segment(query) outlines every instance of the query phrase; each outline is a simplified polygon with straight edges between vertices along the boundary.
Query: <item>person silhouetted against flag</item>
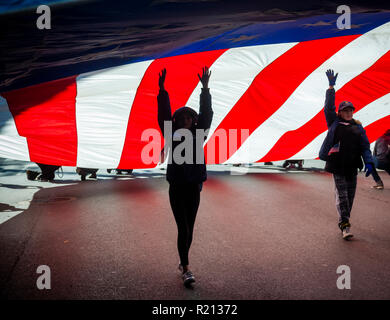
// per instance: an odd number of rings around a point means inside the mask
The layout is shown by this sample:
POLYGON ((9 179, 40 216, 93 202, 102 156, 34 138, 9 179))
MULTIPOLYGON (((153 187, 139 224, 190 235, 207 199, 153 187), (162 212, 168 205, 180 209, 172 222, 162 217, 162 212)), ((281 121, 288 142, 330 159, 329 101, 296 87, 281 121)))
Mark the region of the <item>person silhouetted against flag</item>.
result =
POLYGON ((34 181, 35 180, 45 182, 51 182, 54 180, 55 176, 55 171, 61 168, 61 166, 50 165, 38 163, 36 163, 39 167, 41 169, 41 173, 37 172, 38 171, 28 170, 26 171, 27 179, 30 180, 34 181))
POLYGON ((166 177, 169 184, 169 195, 170 203, 177 226, 178 231, 177 244, 180 260, 179 269, 182 273, 182 278, 186 286, 196 281, 193 274, 189 268, 189 260, 188 256, 192 241, 195 221, 200 201, 200 194, 203 182, 207 179, 206 167, 204 157, 203 146, 206 136, 199 138, 196 134, 196 130, 201 129, 205 131, 209 129, 212 121, 213 113, 211 105, 211 96, 209 92, 208 84, 211 72, 205 66, 201 75, 197 74, 203 87, 200 96, 200 105, 199 114, 191 108, 186 106, 179 108, 172 116, 169 96, 164 86, 167 71, 164 68, 159 75, 158 114, 158 122, 165 139, 173 139, 170 151, 166 177), (193 154, 185 154, 183 158, 192 160, 183 162, 178 157, 175 151, 181 143, 188 143, 191 142, 189 149, 181 150, 180 155, 189 152, 193 154), (168 123, 172 125, 171 133, 165 131, 164 126, 168 123), (188 137, 182 136, 183 129, 187 130, 191 141, 188 141, 188 137), (200 164, 196 159, 202 159, 200 164), (197 145, 201 147, 196 150, 197 145), (202 154, 195 154, 199 152, 202 154))
POLYGON ((80 175, 81 181, 85 181, 88 175, 88 178, 93 180, 97 180, 97 173, 98 169, 88 168, 77 167, 76 169, 76 173, 80 175))

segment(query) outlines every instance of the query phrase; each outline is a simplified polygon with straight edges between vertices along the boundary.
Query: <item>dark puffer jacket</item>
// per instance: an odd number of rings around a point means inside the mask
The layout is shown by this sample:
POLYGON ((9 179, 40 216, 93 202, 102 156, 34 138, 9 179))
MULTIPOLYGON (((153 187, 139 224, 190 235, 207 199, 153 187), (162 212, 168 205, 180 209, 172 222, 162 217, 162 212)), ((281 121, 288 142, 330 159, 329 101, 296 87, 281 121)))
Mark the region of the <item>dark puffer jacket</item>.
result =
POLYGON ((200 97, 200 103, 199 116, 193 109, 186 107, 178 109, 172 116, 170 102, 168 92, 164 90, 160 90, 158 97, 158 120, 161 131, 164 136, 164 121, 172 121, 172 140, 177 129, 176 120, 180 113, 187 112, 193 117, 193 125, 190 130, 192 134, 193 144, 193 162, 180 164, 176 163, 172 156, 175 149, 184 139, 184 136, 181 141, 172 141, 172 146, 170 153, 170 157, 171 163, 168 164, 166 177, 169 183, 202 183, 207 179, 207 175, 205 162, 203 148, 200 148, 198 158, 203 159, 202 163, 196 163, 196 146, 198 144, 203 146, 206 136, 201 141, 197 141, 196 133, 196 129, 209 130, 212 121, 213 115, 211 104, 211 96, 208 89, 203 88, 200 97))
POLYGON ((390 162, 390 146, 389 148, 390 142, 390 128, 384 135, 377 139, 374 149, 374 154, 377 159, 382 162, 390 162))
POLYGON ((373 164, 373 160, 368 139, 365 131, 360 122, 356 120, 346 121, 337 116, 335 109, 335 89, 327 89, 326 94, 325 106, 324 110, 328 129, 327 135, 320 149, 319 158, 327 162, 325 169, 329 172, 340 174, 357 174, 357 168, 362 169, 363 164, 361 161, 361 156, 366 164, 368 163, 373 164))

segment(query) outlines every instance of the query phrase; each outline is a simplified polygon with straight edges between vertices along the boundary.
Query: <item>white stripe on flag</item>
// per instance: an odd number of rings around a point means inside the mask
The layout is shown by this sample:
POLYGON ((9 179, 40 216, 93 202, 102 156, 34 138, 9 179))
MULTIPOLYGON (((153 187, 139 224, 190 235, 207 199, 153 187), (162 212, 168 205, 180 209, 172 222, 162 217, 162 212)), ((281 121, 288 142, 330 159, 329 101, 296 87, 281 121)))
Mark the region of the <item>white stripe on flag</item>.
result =
POLYGON ((117 168, 120 161, 126 135, 129 117, 132 105, 139 85, 145 72, 153 60, 115 67, 80 75, 77 79, 76 116, 78 143, 77 162, 77 166, 93 168, 117 168))
POLYGON ((240 148, 226 163, 237 163, 241 162, 246 163, 254 162, 265 156, 283 134, 291 130, 295 130, 303 125, 317 114, 323 108, 325 88, 329 87, 325 73, 326 69, 333 69, 339 73, 336 86, 340 88, 372 65, 383 55, 390 49, 390 23, 385 24, 362 35, 350 43, 340 50, 325 62, 305 79, 279 109, 253 132, 240 148))
MULTIPOLYGON (((365 107, 354 114, 354 119, 359 119, 364 127, 380 119, 390 115, 390 94, 387 94, 382 97, 376 100, 369 104, 365 107)), ((326 131, 318 136, 299 152, 290 159, 313 159, 318 157, 319 151, 328 131, 326 131)))
POLYGON ((14 119, 9 109, 6 99, 0 96, 0 157, 16 159, 17 160, 30 161, 29 152, 26 138, 19 135, 15 123, 14 119))
MULTIPOLYGON (((261 45, 236 48, 229 49, 216 60, 210 69, 212 73, 210 79, 209 85, 212 98, 212 105, 214 113, 212 122, 206 143, 212 136, 218 126, 250 86, 257 75, 266 67, 291 48, 298 43, 282 43, 284 44, 261 45)), ((191 95, 186 105, 199 112, 199 95, 201 91, 201 84, 199 83, 191 95)))

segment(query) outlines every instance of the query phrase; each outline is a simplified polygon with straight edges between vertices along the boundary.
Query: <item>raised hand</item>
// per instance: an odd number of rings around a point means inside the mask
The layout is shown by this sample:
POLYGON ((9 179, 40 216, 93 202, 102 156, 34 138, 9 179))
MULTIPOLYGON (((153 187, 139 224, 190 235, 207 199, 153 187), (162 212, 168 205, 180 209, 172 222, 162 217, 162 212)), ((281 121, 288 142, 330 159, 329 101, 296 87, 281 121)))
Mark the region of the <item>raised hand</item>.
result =
POLYGON ((166 69, 164 68, 159 74, 159 86, 160 90, 165 90, 164 86, 166 75, 166 69))
POLYGON ((333 86, 335 85, 338 74, 334 75, 334 71, 332 69, 328 69, 326 72, 326 76, 327 76, 329 82, 329 86, 333 86))
POLYGON ((203 88, 208 88, 208 84, 211 73, 211 72, 207 66, 204 66, 202 70, 202 75, 198 74, 198 77, 203 86, 203 88))

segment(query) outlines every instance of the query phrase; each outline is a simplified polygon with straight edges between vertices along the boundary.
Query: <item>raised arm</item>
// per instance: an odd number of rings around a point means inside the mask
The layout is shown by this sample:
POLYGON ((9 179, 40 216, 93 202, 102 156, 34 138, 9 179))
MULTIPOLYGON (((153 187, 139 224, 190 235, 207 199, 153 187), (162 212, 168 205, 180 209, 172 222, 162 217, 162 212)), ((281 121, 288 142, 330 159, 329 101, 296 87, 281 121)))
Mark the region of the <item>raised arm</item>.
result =
POLYGON ((201 129, 206 130, 210 128, 213 116, 213 113, 211 101, 211 96, 209 91, 208 84, 211 72, 208 67, 204 67, 202 71, 202 75, 198 75, 199 79, 203 86, 202 91, 200 95, 200 105, 198 123, 198 128, 201 129))
POLYGON ((326 75, 328 79, 329 83, 329 87, 326 92, 326 95, 324 111, 327 124, 328 128, 330 127, 337 117, 337 114, 335 108, 335 92, 334 87, 338 74, 334 75, 334 71, 330 69, 326 71, 326 75))
POLYGON ((166 69, 164 68, 159 74, 159 93, 157 98, 158 102, 158 123, 161 131, 164 136, 164 121, 170 121, 172 120, 172 116, 170 102, 168 93, 165 89, 164 85, 166 76, 166 69))

